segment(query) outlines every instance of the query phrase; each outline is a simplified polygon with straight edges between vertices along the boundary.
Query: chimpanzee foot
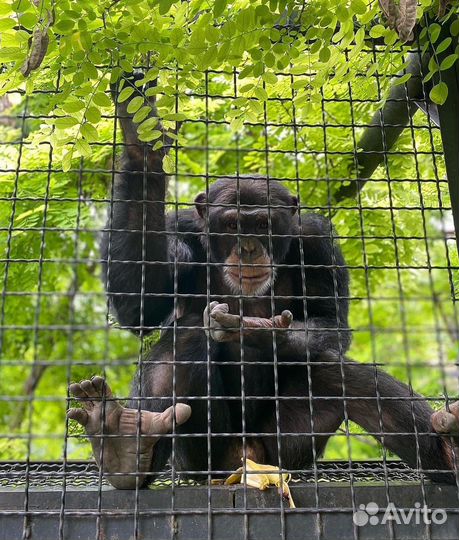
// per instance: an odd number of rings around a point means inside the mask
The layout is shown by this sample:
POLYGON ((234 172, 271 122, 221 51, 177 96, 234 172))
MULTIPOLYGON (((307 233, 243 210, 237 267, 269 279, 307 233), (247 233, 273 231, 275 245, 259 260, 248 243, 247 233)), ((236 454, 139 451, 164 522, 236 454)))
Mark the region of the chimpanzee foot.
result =
MULTIPOLYGON (((170 432, 173 426, 174 407, 170 407, 161 413, 140 410, 140 441, 138 436, 139 424, 139 411, 135 409, 125 408, 114 399, 110 388, 101 376, 69 385, 69 393, 82 403, 82 408, 69 409, 67 416, 84 426, 91 443, 94 457, 110 484, 119 489, 135 489, 137 476, 140 486, 150 472, 154 447, 161 435, 170 432)), ((183 424, 191 416, 191 408, 184 404, 176 404, 175 409, 175 420, 177 425, 183 424)))
POLYGON ((459 401, 458 401, 450 405, 448 409, 438 411, 432 414, 431 419, 432 426, 435 432, 445 437, 454 450, 455 456, 451 456, 452 465, 459 460, 459 401))

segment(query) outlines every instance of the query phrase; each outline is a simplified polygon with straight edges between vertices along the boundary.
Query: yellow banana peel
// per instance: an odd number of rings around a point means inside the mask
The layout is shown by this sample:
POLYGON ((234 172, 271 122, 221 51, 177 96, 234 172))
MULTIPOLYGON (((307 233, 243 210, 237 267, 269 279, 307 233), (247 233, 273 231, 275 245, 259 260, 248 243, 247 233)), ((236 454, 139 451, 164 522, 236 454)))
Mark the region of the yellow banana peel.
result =
POLYGON ((282 494, 289 502, 290 508, 296 508, 288 484, 292 476, 287 473, 280 473, 279 468, 269 465, 259 464, 249 459, 245 459, 245 472, 243 465, 225 480, 225 485, 230 485, 244 482, 249 486, 264 490, 271 486, 275 486, 282 490, 282 494))

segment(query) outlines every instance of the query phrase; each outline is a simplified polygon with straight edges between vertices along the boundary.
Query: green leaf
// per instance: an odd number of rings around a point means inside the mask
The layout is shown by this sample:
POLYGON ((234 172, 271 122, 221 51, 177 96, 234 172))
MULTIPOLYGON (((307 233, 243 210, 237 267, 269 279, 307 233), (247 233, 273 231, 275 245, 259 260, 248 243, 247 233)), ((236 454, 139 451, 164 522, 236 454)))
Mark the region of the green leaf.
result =
POLYGON ((379 38, 385 35, 386 32, 386 28, 382 25, 381 24, 377 24, 370 29, 369 33, 370 37, 374 39, 379 38))
POLYGON ((98 71, 97 69, 92 63, 88 62, 83 62, 81 66, 81 68, 84 74, 90 79, 97 79, 98 77, 98 71))
POLYGON ((16 22, 14 19, 10 18, 3 18, 5 19, 0 19, 0 31, 4 31, 9 30, 15 27, 16 26, 16 22))
POLYGON ((67 152, 63 155, 62 162, 62 168, 64 172, 68 172, 70 170, 73 157, 73 148, 67 152))
POLYGON ((432 44, 434 44, 437 40, 440 34, 441 28, 440 24, 435 23, 433 23, 429 25, 428 29, 429 39, 432 44))
POLYGON ((163 158, 163 169, 166 174, 173 174, 175 170, 175 162, 173 158, 169 155, 165 155, 163 158))
POLYGON ((452 54, 443 59, 440 65, 440 70, 443 71, 451 68, 457 60, 458 56, 457 54, 452 54))
POLYGON ((248 77, 253 71, 253 65, 248 65, 242 69, 238 76, 239 79, 242 79, 248 77))
POLYGON ((312 45, 310 49, 311 54, 315 54, 320 51, 323 45, 323 41, 321 39, 317 39, 312 45))
POLYGON ((436 53, 439 54, 446 50, 450 45, 452 41, 452 38, 450 37, 446 37, 436 48, 436 53))
POLYGON ((135 96, 129 103, 127 107, 127 112, 131 114, 137 112, 144 103, 144 98, 141 96, 135 96))
POLYGON ((85 105, 83 101, 77 99, 73 99, 65 102, 63 102, 61 106, 64 111, 70 113, 74 113, 79 111, 84 108, 85 105))
POLYGON ((271 84, 276 84, 278 80, 277 76, 272 72, 265 72, 262 76, 262 78, 266 83, 271 84))
POLYGON ((152 109, 149 105, 145 105, 139 109, 134 115, 132 120, 136 123, 140 123, 144 121, 149 115, 151 113, 152 109))
POLYGON ((240 89, 239 89, 241 93, 246 93, 250 91, 254 88, 254 84, 253 83, 249 83, 240 87, 240 89))
POLYGON ((119 94, 118 99, 118 103, 122 103, 128 99, 134 93, 135 89, 131 87, 125 87, 119 94))
POLYGON ((253 67, 253 76, 255 77, 259 77, 263 74, 264 70, 264 64, 261 62, 257 62, 253 67))
POLYGON ((270 52, 269 52, 265 54, 264 58, 264 62, 266 67, 271 68, 275 65, 276 59, 274 55, 270 52))
POLYGON ((35 13, 27 12, 29 13, 25 13, 20 16, 19 21, 21 25, 28 29, 33 29, 37 22, 37 16, 35 13))
POLYGON ((54 125, 59 129, 67 129, 72 127, 78 124, 79 123, 77 119, 73 117, 69 116, 65 117, 61 117, 54 120, 54 125))
POLYGON ((161 15, 164 15, 168 13, 170 9, 174 2, 174 0, 160 0, 159 3, 159 11, 161 15))
POLYGON ((63 33, 67 33, 74 28, 75 24, 75 21, 70 19, 62 19, 64 20, 57 21, 55 25, 54 26, 59 32, 63 33))
POLYGON ((161 137, 163 133, 159 130, 144 130, 139 128, 138 133, 139 138, 141 141, 148 142, 155 140, 161 137))
POLYGON ((432 56, 429 61, 428 65, 428 69, 430 72, 434 72, 438 71, 439 68, 435 57, 433 56, 432 56))
POLYGON ((432 79, 432 77, 438 72, 436 71, 430 71, 423 79, 423 83, 425 83, 432 79))
POLYGON ((0 16, 8 15, 9 14, 13 12, 12 6, 11 4, 2 2, 1 4, 0 2, 0 16))
POLYGON ((445 82, 440 82, 432 88, 429 94, 430 97, 433 102, 439 105, 443 105, 448 97, 448 88, 445 82))
POLYGON ((113 104, 111 100, 105 93, 101 92, 96 92, 93 97, 92 100, 96 105, 103 107, 109 107, 113 104))
POLYGON ((168 113, 161 117, 165 120, 178 121, 182 121, 187 119, 187 115, 183 113, 168 113))
POLYGON ((225 9, 227 4, 227 0, 215 0, 214 2, 213 13, 214 17, 219 17, 223 13, 225 9))
POLYGON ((90 142, 93 142, 97 141, 99 137, 98 133, 96 129, 92 124, 88 123, 84 123, 81 127, 80 129, 81 133, 86 140, 90 142))
POLYGON ((87 141, 86 141, 82 139, 78 139, 75 143, 75 146, 80 155, 84 157, 89 157, 91 154, 91 148, 87 141))
POLYGON ((272 45, 271 41, 267 36, 263 35, 259 37, 259 47, 264 50, 270 50, 272 45))
POLYGON ((138 130, 150 130, 155 128, 158 124, 158 118, 154 117, 151 117, 147 119, 140 125, 139 124, 138 130))
POLYGON ((402 76, 398 78, 396 78, 395 82, 392 84, 395 86, 403 85, 404 84, 411 78, 411 74, 409 73, 407 73, 402 76))
POLYGON ((127 59, 122 58, 119 62, 121 69, 126 73, 130 73, 133 69, 132 63, 127 60, 127 59))
POLYGON ((262 101, 267 101, 268 99, 268 94, 265 89, 260 86, 258 86, 254 88, 254 93, 257 98, 262 101))
POLYGON ((452 36, 456 36, 459 35, 459 19, 455 19, 457 20, 454 20, 450 27, 450 31, 452 36))
POLYGON ((351 0, 351 8, 353 12, 359 15, 361 15, 365 14, 368 8, 367 7, 366 3, 361 0, 351 0))
POLYGON ((91 106, 87 108, 85 116, 88 121, 94 124, 97 124, 101 119, 101 114, 98 108, 96 107, 91 106))
POLYGON ((319 60, 324 63, 327 63, 330 58, 331 54, 330 50, 328 47, 324 47, 320 50, 319 55, 319 60))

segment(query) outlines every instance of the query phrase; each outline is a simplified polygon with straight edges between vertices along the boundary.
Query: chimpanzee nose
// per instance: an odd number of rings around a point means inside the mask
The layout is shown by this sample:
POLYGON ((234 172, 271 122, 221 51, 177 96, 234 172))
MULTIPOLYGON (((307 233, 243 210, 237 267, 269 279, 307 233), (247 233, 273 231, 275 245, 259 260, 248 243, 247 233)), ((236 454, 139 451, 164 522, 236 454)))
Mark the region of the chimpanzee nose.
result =
POLYGON ((249 239, 245 239, 241 244, 241 250, 243 255, 248 256, 253 256, 255 253, 257 249, 256 243, 253 240, 249 239))

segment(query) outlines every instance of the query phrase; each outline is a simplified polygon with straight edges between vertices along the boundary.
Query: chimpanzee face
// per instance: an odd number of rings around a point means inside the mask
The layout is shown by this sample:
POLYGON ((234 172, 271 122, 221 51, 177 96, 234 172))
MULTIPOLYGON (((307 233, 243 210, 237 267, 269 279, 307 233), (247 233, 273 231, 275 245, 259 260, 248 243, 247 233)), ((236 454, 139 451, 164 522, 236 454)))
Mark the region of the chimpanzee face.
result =
POLYGON ((210 255, 212 262, 221 263, 221 270, 225 282, 234 294, 260 295, 265 294, 274 283, 276 276, 275 265, 283 261, 290 247, 292 236, 297 228, 298 221, 293 218, 294 208, 298 202, 285 190, 288 199, 268 207, 266 203, 266 191, 258 193, 253 189, 241 191, 236 205, 236 186, 227 184, 222 187, 224 199, 221 198, 222 191, 216 192, 221 195, 212 204, 210 196, 207 213, 202 212, 206 199, 202 194, 197 200, 198 211, 202 217, 208 219, 210 255))

